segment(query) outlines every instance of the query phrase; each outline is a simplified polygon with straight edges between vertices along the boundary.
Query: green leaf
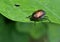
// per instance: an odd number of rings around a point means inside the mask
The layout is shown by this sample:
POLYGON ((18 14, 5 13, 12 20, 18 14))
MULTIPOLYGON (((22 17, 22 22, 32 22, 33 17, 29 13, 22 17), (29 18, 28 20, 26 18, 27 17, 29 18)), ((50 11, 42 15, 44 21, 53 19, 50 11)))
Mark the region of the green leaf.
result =
POLYGON ((17 32, 13 31, 12 34, 12 39, 13 41, 11 42, 15 41, 13 42, 29 42, 29 38, 27 34, 22 32, 17 32))
POLYGON ((29 42, 28 40, 29 40, 28 35, 26 33, 22 33, 22 32, 17 32, 15 28, 17 27, 15 26, 15 22, 10 20, 10 23, 9 23, 9 20, 0 14, 0 42, 29 42), (5 20, 5 19, 7 19, 5 20), (6 21, 7 20, 7 21, 6 21), (8 21, 8 22, 7 21, 8 21), (7 23, 6 23, 7 22, 7 23))
POLYGON ((45 34, 47 26, 46 27, 46 23, 42 22, 43 23, 39 22, 41 23, 29 23, 17 22, 16 24, 16 28, 18 32, 24 32, 30 34, 31 37, 35 39, 37 39, 41 37, 45 34))
POLYGON ((49 23, 48 25, 49 29, 48 27, 48 32, 49 42, 60 42, 60 24, 53 23, 49 23))
POLYGON ((60 16, 59 18, 60 14, 60 8, 59 10, 60 6, 60 1, 58 0, 8 0, 10 1, 6 0, 0 0, 0 13, 1 13, 6 17, 10 19, 15 21, 26 22, 30 22, 29 18, 25 18, 29 16, 33 13, 33 12, 39 9, 42 9, 46 11, 46 14, 51 21, 55 23, 59 23, 60 25, 60 16), (17 4, 21 6, 17 7, 14 5, 17 4))
POLYGON ((4 21, 4 17, 0 14, 0 31, 1 33, 3 29, 4 30, 5 25, 4 21))
POLYGON ((46 28, 47 28, 45 24, 46 23, 34 23, 36 24, 31 24, 33 25, 29 28, 33 28, 30 30, 30 34, 34 39, 38 39, 44 36, 46 32, 46 28))

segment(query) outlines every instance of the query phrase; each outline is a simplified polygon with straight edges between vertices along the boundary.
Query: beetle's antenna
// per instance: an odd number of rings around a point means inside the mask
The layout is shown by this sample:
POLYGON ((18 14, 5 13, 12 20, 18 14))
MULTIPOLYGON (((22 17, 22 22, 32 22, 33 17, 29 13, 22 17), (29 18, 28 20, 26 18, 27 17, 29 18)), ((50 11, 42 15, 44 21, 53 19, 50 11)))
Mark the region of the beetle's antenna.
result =
POLYGON ((25 18, 30 18, 31 16, 31 15, 27 17, 25 18))

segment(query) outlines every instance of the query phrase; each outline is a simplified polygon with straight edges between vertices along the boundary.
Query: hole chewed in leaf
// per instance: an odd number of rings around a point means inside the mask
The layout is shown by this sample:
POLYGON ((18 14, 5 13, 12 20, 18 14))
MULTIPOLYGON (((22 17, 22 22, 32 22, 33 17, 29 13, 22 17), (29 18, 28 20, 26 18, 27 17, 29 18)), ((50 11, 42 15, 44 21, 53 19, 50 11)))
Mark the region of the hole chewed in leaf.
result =
POLYGON ((21 6, 19 4, 15 4, 16 8, 17 7, 21 6))

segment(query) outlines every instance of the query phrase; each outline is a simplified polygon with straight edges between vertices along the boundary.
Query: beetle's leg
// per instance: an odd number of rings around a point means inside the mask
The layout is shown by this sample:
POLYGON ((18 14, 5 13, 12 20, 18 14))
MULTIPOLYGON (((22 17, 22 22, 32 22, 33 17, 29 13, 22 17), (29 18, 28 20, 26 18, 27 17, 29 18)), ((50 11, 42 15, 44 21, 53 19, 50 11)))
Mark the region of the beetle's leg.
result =
POLYGON ((46 16, 42 19, 49 20, 47 21, 51 22, 48 18, 48 16, 46 16))
POLYGON ((43 16, 46 18, 48 18, 48 16, 43 16))

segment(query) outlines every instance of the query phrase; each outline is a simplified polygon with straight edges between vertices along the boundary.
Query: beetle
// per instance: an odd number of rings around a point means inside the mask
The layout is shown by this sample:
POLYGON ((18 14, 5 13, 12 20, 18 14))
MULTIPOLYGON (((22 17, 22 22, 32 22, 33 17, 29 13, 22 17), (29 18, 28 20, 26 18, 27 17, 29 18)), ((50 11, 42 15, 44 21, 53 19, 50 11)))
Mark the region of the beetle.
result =
POLYGON ((30 17, 30 21, 39 21, 45 19, 46 21, 46 18, 49 22, 50 21, 46 15, 45 17, 46 12, 43 10, 38 10, 34 12, 33 11, 32 15, 28 16, 29 19, 30 17))
POLYGON ((33 12, 31 16, 29 16, 30 20, 33 21, 38 21, 44 17, 45 13, 45 11, 43 10, 38 10, 34 12, 33 12))

